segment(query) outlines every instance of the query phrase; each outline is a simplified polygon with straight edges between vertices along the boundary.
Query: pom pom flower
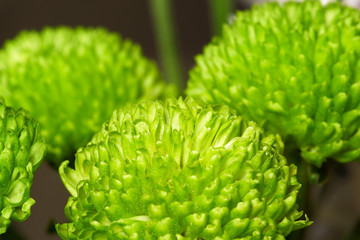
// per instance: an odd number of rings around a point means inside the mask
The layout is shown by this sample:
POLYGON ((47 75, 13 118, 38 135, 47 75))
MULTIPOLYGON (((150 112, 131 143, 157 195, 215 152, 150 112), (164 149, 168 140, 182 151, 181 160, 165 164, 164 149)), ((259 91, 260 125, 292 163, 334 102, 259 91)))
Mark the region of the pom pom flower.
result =
POLYGON ((286 160, 280 153, 282 144, 280 140, 273 135, 267 135, 255 124, 235 115, 224 105, 209 106, 198 103, 191 99, 183 100, 169 99, 165 102, 145 102, 115 111, 110 121, 104 124, 102 129, 85 148, 80 148, 76 155, 75 170, 67 167, 68 162, 63 162, 59 169, 62 180, 71 194, 65 212, 71 223, 57 225, 58 234, 64 239, 227 239, 282 239, 292 231, 310 225, 308 220, 296 220, 303 214, 297 211, 296 198, 300 186, 296 178, 296 169, 294 165, 288 166, 286 160))
POLYGON ((15 110, 5 105, 4 101, 0 98, 0 234, 6 232, 8 226, 11 222, 11 218, 17 221, 25 221, 30 215, 30 208, 35 202, 29 195, 33 180, 33 175, 41 163, 46 151, 46 146, 40 135, 38 123, 31 119, 26 111, 22 110, 15 110))
POLYGON ((280 134, 286 143, 293 143, 301 150, 302 158, 319 167, 329 157, 341 162, 347 162, 358 159, 360 155, 360 35, 359 27, 360 19, 360 11, 335 3, 323 6, 317 1, 306 1, 301 3, 295 2, 288 2, 281 6, 277 3, 267 3, 262 6, 255 6, 250 11, 238 12, 232 25, 224 27, 223 36, 215 39, 204 51, 203 55, 197 57, 197 66, 191 71, 187 94, 201 99, 209 103, 225 103, 267 129, 280 134))
POLYGON ((62 160, 73 155, 80 146, 84 146, 95 132, 99 131, 103 122, 110 118, 113 110, 128 103, 133 103, 143 99, 155 99, 165 94, 165 86, 156 67, 153 63, 142 56, 140 47, 127 40, 123 40, 117 34, 108 32, 100 28, 95 29, 58 27, 54 29, 46 28, 40 32, 30 31, 23 32, 13 40, 7 42, 4 48, 0 53, 0 92, 11 106, 20 106, 28 110, 42 125, 42 133, 49 146, 49 152, 48 159, 58 166, 62 160))

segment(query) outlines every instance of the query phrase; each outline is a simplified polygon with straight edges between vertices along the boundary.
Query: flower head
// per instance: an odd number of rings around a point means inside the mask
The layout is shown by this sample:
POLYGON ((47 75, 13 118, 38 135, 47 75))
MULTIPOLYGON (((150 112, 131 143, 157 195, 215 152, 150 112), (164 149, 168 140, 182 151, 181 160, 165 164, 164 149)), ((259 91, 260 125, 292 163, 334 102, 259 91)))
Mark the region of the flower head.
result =
POLYGON ((3 100, 0 98, 0 234, 5 233, 9 224, 11 223, 11 219, 18 221, 24 221, 31 215, 30 208, 36 202, 30 196, 30 190, 33 180, 33 175, 42 161, 46 151, 46 146, 40 134, 39 125, 29 116, 27 112, 21 109, 17 110, 6 106, 3 100))
POLYGON ((65 185, 71 194, 65 212, 71 223, 57 225, 58 234, 64 239, 248 239, 282 239, 292 231, 309 225, 308 219, 296 221, 303 214, 297 211, 296 198, 300 186, 296 178, 296 166, 287 164, 286 160, 280 153, 282 146, 281 141, 273 135, 266 135, 256 124, 236 115, 225 105, 210 106, 198 103, 191 99, 183 100, 168 99, 164 102, 145 102, 115 111, 110 121, 105 123, 102 129, 89 143, 85 148, 80 148, 76 155, 75 169, 70 169, 65 161, 60 167, 60 175, 65 185))
POLYGON ((358 10, 335 3, 324 6, 318 1, 299 2, 288 2, 283 5, 276 3, 267 3, 261 6, 255 6, 250 11, 238 12, 233 25, 224 27, 223 36, 215 39, 204 51, 203 55, 197 57, 197 66, 191 71, 187 94, 210 103, 225 103, 267 129, 280 134, 286 143, 294 143, 301 151, 302 157, 319 167, 328 157, 344 163, 360 158, 360 34, 359 30, 360 14, 358 10))
POLYGON ((169 89, 165 85, 160 76, 155 64, 143 57, 139 46, 134 44, 128 40, 123 40, 118 34, 112 33, 100 28, 76 28, 61 27, 57 28, 46 28, 40 32, 32 31, 25 31, 19 34, 15 39, 8 41, 0 52, 0 92, 10 105, 25 107, 42 125, 42 133, 49 145, 49 154, 47 159, 58 166, 61 161, 73 155, 77 148, 84 145, 90 140, 91 136, 101 128, 101 124, 110 117, 113 110, 128 103, 132 103, 145 99, 156 99, 167 94, 169 89))

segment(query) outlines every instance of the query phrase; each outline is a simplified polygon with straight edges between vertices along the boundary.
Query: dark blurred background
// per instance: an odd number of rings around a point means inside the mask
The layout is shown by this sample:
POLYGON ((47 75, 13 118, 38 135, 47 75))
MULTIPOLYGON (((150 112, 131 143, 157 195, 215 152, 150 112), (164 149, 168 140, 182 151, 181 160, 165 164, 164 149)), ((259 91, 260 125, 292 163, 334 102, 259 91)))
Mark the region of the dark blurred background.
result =
MULTIPOLYGON (((39 30, 46 26, 57 26, 61 25, 78 26, 104 27, 111 31, 119 33, 124 37, 131 39, 142 46, 144 55, 159 63, 158 59, 148 0, 63 0, 0 0, 0 47, 7 40, 16 36, 21 30, 30 29, 39 30)), ((356 224, 360 211, 359 205, 360 201, 359 191, 353 189, 360 189, 360 165, 355 163, 343 166, 344 176, 342 171, 333 173, 334 177, 326 189, 320 186, 314 186, 312 190, 313 212, 309 216, 313 221, 318 219, 317 224, 310 227, 304 239, 340 239, 345 236, 344 231, 350 232, 356 224), (333 219, 328 223, 322 219, 333 219), (349 195, 349 191, 356 193, 349 195)), ((58 222, 62 223, 67 221, 64 214, 64 209, 69 195, 61 182, 57 172, 44 162, 35 175, 31 195, 36 200, 36 204, 32 208, 32 215, 23 223, 13 222, 7 234, 0 237, 0 239, 25 239, 29 240, 60 239, 54 231, 53 224, 58 222)), ((210 42, 212 36, 209 15, 209 6, 207 0, 179 0, 172 1, 176 26, 176 33, 179 46, 180 57, 182 59, 184 82, 187 78, 187 72, 194 64, 194 56, 201 53, 203 46, 210 42)), ((249 8, 253 1, 249 0, 240 0, 233 3, 237 10, 249 8)))

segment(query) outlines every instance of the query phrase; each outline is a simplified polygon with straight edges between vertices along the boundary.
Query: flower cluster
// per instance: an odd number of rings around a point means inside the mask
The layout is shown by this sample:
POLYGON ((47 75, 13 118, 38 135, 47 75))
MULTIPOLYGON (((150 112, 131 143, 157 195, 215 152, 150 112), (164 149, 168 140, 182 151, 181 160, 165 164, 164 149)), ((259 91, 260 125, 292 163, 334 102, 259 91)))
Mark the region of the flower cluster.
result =
POLYGON ((53 164, 59 165, 61 161, 72 156, 79 147, 84 146, 95 132, 99 131, 103 122, 108 119, 115 108, 144 99, 156 99, 167 94, 171 95, 173 88, 167 88, 161 78, 155 64, 143 57, 139 46, 134 44, 128 40, 124 40, 118 35, 99 28, 75 28, 61 27, 57 28, 46 28, 40 32, 32 31, 25 31, 19 34, 15 39, 8 41, 0 52, 0 92, 11 106, 22 107, 30 111, 33 117, 42 124, 42 133, 49 146, 49 153, 47 157, 53 164))
POLYGON ((11 222, 11 218, 17 221, 23 221, 29 217, 31 206, 36 202, 30 196, 30 189, 32 185, 33 175, 41 163, 46 151, 46 146, 40 135, 39 124, 29 117, 28 113, 22 109, 16 110, 5 105, 4 101, 0 98, 0 234, 6 232, 8 226, 11 222))
POLYGON ((191 71, 187 94, 210 103, 225 103, 266 129, 280 134, 286 143, 295 144, 301 151, 302 157, 318 167, 329 157, 341 162, 347 162, 360 158, 360 33, 359 28, 360 14, 358 10, 335 3, 324 6, 318 1, 306 1, 301 3, 297 2, 288 2, 281 5, 277 3, 267 3, 262 6, 255 6, 250 11, 238 12, 232 26, 224 26, 223 35, 214 39, 212 43, 205 48, 203 55, 197 57, 197 66, 191 71))
POLYGON ((308 220, 296 220, 303 214, 297 211, 296 197, 300 186, 296 178, 296 166, 287 164, 286 159, 281 155, 282 141, 274 135, 266 135, 256 124, 236 115, 225 105, 205 105, 190 99, 180 100, 149 101, 116 110, 112 117, 84 148, 80 148, 76 154, 75 169, 69 168, 67 162, 63 162, 59 171, 61 177, 71 196, 64 211, 71 223, 57 225, 57 230, 62 239, 234 239, 282 239, 292 231, 310 225, 308 220))

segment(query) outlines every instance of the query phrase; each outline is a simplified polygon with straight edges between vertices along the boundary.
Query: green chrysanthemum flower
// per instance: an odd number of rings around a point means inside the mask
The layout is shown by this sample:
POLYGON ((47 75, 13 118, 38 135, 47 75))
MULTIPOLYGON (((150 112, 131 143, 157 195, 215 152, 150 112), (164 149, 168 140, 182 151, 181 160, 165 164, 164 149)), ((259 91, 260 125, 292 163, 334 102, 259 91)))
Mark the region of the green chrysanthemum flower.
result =
POLYGON ((289 2, 281 6, 277 3, 268 3, 261 6, 256 6, 249 11, 238 13, 232 26, 225 26, 222 37, 216 39, 206 48, 202 56, 197 57, 197 66, 191 71, 187 94, 210 103, 226 103, 238 111, 267 129, 278 133, 285 139, 285 143, 294 143, 300 149, 303 158, 319 167, 329 157, 341 162, 347 162, 360 158, 360 11, 335 3, 323 7, 319 1, 306 1, 301 3, 289 2))
POLYGON ((72 223, 57 225, 57 231, 63 239, 211 239, 227 240, 238 239, 282 239, 292 231, 309 225, 308 219, 296 221, 303 213, 297 211, 296 198, 300 185, 296 178, 296 169, 294 165, 288 166, 286 160, 279 152, 281 148, 281 141, 273 135, 266 135, 255 124, 231 113, 226 105, 206 106, 195 102, 191 99, 177 101, 169 99, 165 102, 146 102, 115 111, 110 121, 104 124, 102 129, 85 148, 80 148, 76 155, 75 170, 67 167, 67 161, 62 164, 59 171, 65 185, 72 194, 64 211, 72 223))
POLYGON ((19 221, 25 221, 30 215, 30 208, 35 202, 29 195, 33 180, 33 175, 41 163, 46 151, 46 146, 40 135, 38 123, 31 119, 27 112, 21 109, 17 110, 7 107, 2 99, 0 99, 0 234, 5 232, 12 219, 19 221))
POLYGON ((28 110, 42 125, 42 133, 49 145, 49 160, 58 165, 63 160, 73 155, 78 148, 86 144, 94 133, 100 130, 101 124, 109 118, 115 108, 144 99, 156 99, 169 93, 169 90, 159 76, 159 71, 153 63, 143 57, 139 46, 122 39, 118 35, 99 28, 93 29, 60 27, 55 29, 47 28, 40 32, 30 31, 22 32, 19 36, 5 44, 4 48, 0 53, 0 92, 11 106, 20 106, 28 110))

